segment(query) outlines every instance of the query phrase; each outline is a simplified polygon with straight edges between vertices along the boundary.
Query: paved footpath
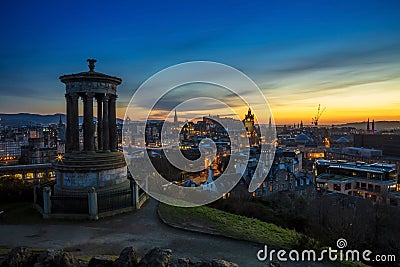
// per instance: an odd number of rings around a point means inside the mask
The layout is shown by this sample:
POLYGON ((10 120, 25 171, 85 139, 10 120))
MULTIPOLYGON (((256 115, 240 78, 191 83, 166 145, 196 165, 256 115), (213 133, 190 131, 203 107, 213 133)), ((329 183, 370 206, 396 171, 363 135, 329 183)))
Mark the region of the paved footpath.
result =
MULTIPOLYGON (((201 260, 222 259, 234 262, 242 266, 266 266, 257 260, 256 253, 263 246, 248 242, 235 240, 171 228, 160 221, 157 214, 157 201, 150 199, 139 211, 106 219, 95 221, 56 223, 50 223, 44 220, 42 224, 26 225, 0 225, 0 246, 17 246, 22 245, 31 247, 52 248, 67 248, 80 250, 76 254, 88 255, 109 254, 118 254, 124 247, 129 246, 135 247, 139 255, 143 255, 153 247, 172 248, 174 258, 188 257, 195 261, 201 260)), ((291 263, 285 266, 295 266, 291 263)), ((308 266, 303 264, 297 266, 308 266)))

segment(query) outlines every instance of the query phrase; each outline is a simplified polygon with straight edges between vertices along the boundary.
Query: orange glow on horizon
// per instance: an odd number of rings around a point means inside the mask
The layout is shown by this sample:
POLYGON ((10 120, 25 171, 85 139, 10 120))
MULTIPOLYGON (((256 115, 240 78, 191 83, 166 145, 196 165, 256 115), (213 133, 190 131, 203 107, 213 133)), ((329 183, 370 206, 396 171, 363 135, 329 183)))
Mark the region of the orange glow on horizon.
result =
MULTIPOLYGON (((292 88, 284 88, 277 90, 265 92, 265 96, 269 103, 276 125, 300 123, 302 120, 304 125, 311 125, 312 118, 316 115, 318 106, 321 103, 321 109, 326 106, 326 108, 319 121, 320 125, 342 124, 352 122, 366 122, 368 119, 378 121, 400 121, 400 79, 393 79, 387 81, 355 85, 329 91, 325 90, 311 90, 312 93, 306 92, 292 88)), ((233 108, 242 120, 247 111, 248 106, 240 106, 233 108)), ((217 110, 204 111, 204 113, 214 115, 225 114, 225 110, 217 110)), ((125 112, 125 107, 120 106, 117 111, 119 118, 124 118, 125 112)), ((180 120, 184 120, 185 115, 190 115, 190 112, 178 112, 178 116, 180 120)), ((266 113, 264 118, 258 118, 261 123, 267 124, 270 118, 266 113)))

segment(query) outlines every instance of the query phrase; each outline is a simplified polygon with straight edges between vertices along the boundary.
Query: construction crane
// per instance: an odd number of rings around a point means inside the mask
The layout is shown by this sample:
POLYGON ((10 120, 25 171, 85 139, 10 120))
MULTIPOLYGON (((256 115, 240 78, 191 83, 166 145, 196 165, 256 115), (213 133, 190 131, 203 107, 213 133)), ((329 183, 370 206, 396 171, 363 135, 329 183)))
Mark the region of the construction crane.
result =
POLYGON ((326 108, 325 106, 322 110, 321 112, 321 105, 319 104, 316 116, 312 118, 312 124, 316 126, 318 126, 318 124, 319 120, 326 108))

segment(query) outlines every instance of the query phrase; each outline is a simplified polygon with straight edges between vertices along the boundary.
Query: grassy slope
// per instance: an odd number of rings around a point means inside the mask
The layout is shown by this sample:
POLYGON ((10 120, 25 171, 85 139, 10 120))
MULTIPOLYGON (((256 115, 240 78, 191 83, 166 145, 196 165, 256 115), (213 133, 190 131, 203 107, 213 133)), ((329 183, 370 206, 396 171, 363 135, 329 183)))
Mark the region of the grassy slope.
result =
MULTIPOLYGON (((276 225, 260 221, 260 220, 232 214, 205 206, 190 208, 175 207, 160 203, 158 211, 161 218, 167 223, 174 226, 196 230, 204 232, 216 234, 236 239, 265 244, 276 248, 293 249, 314 249, 318 250, 320 247, 317 241, 294 231, 282 228, 276 225)), ((369 266, 360 262, 342 261, 336 261, 337 266, 358 267, 365 267, 369 266)))
POLYGON ((263 244, 267 244, 275 247, 286 248, 292 248, 297 246, 300 239, 305 237, 300 234, 292 230, 285 229, 272 224, 266 223, 259 220, 236 215, 232 214, 205 206, 190 208, 183 208, 175 207, 164 204, 160 204, 159 209, 159 214, 167 223, 178 226, 196 229, 200 231, 208 232, 234 238, 263 244))

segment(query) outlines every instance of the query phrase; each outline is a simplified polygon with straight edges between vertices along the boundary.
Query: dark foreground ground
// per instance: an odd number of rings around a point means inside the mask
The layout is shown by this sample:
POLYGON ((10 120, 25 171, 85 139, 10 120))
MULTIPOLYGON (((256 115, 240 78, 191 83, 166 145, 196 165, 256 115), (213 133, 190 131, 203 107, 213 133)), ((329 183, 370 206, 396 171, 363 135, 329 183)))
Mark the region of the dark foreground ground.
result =
MULTIPOLYGON (((195 261, 215 259, 224 259, 238 264, 242 266, 266 266, 266 264, 258 261, 256 255, 263 246, 258 244, 221 237, 175 229, 163 224, 157 216, 157 201, 150 199, 138 212, 131 213, 97 221, 69 222, 55 222, 43 220, 40 224, 19 224, 15 225, 7 224, 0 225, 0 246, 25 246, 37 248, 65 248, 77 255, 118 255, 124 247, 131 246, 135 247, 139 255, 143 255, 154 247, 159 247, 172 249, 174 258, 188 257, 195 261)), ((317 264, 301 263, 296 264, 286 263, 281 266, 327 266, 326 263, 317 264)))

